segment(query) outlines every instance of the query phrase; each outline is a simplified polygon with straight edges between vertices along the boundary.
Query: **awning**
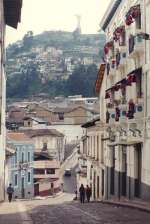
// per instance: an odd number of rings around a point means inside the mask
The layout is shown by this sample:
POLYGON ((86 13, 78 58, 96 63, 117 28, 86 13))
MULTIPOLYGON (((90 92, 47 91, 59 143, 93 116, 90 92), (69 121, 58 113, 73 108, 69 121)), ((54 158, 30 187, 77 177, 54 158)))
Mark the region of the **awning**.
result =
POLYGON ((101 63, 100 68, 98 72, 97 77, 95 84, 95 90, 96 94, 99 94, 101 87, 104 76, 106 64, 102 64, 101 63))

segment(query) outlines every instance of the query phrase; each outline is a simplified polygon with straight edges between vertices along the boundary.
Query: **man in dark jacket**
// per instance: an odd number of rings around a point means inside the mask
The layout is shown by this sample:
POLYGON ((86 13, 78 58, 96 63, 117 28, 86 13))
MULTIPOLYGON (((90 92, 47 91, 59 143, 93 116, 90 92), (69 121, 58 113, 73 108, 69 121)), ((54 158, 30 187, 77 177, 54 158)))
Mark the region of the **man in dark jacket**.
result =
POLYGON ((90 198, 92 193, 91 190, 91 189, 87 184, 86 189, 86 194, 87 202, 90 202, 90 198))
POLYGON ((11 184, 9 184, 9 187, 7 189, 8 199, 10 203, 12 200, 12 196, 14 192, 13 186, 12 188, 11 184))
POLYGON ((80 202, 83 203, 84 203, 85 199, 85 189, 83 184, 82 183, 79 189, 80 197, 80 202))

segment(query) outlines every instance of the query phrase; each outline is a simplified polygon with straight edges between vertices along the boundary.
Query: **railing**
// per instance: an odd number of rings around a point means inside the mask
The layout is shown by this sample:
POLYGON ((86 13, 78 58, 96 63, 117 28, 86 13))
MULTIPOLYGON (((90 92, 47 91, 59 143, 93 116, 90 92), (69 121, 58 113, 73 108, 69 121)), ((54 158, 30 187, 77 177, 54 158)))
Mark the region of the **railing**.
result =
MULTIPOLYGON (((142 98, 137 100, 139 101, 135 104, 134 103, 128 104, 129 103, 120 104, 116 107, 117 106, 113 105, 112 108, 107 107, 107 110, 109 114, 109 118, 107 119, 107 123, 112 124, 118 122, 127 122, 125 121, 133 119, 142 118, 144 115, 144 102, 142 98)), ((108 116, 107 113, 106 116, 108 116)))

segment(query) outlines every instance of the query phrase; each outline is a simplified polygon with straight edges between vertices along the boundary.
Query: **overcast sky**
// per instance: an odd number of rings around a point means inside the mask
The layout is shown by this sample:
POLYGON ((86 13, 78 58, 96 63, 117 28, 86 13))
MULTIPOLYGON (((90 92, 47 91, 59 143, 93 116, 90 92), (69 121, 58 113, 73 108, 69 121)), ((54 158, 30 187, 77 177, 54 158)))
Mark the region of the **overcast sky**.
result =
POLYGON ((17 30, 7 27, 6 32, 6 38, 7 44, 14 42, 22 38, 27 31, 32 30, 36 34, 40 33, 44 31, 54 30, 58 30, 73 31, 76 27, 76 19, 75 15, 81 14, 82 18, 81 23, 82 33, 96 33, 99 29, 99 24, 101 19, 104 14, 107 7, 110 1, 111 0, 23 0, 23 3, 21 23, 19 25, 17 30))

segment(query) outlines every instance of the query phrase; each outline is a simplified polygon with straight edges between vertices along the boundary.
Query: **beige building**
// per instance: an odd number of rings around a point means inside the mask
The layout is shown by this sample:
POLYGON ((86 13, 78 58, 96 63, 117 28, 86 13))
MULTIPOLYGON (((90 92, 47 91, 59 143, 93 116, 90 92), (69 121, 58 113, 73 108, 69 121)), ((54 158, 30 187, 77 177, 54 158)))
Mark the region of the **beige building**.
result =
POLYGON ((22 4, 22 0, 14 1, 13 6, 11 1, 9 0, 0 0, 0 16, 1 36, 1 40, 0 44, 1 50, 0 55, 1 59, 0 68, 1 77, 0 82, 0 109, 0 165, 1 163, 0 170, 0 201, 4 200, 5 185, 4 176, 5 155, 6 142, 5 125, 5 114, 6 94, 6 87, 5 68, 5 25, 8 25, 14 28, 17 28, 18 22, 20 22, 21 8, 22 4))
POLYGON ((105 168, 104 163, 104 153, 103 138, 104 140, 103 131, 104 124, 99 120, 101 119, 97 118, 90 121, 82 125, 82 128, 84 128, 84 135, 81 142, 80 149, 81 156, 79 158, 79 168, 80 168, 78 176, 79 185, 82 183, 86 185, 87 184, 91 187, 92 191, 92 198, 98 200, 100 200, 104 198, 104 184, 105 186, 104 177, 104 172, 105 168))
POLYGON ((35 152, 41 152, 47 151, 49 155, 53 159, 57 160, 61 162, 64 160, 64 135, 56 130, 54 129, 24 129, 26 130, 21 130, 19 131, 23 132, 29 136, 32 140, 34 144, 35 148, 35 152))
POLYGON ((121 0, 111 1, 111 2, 100 24, 102 30, 104 30, 106 34, 106 43, 104 47, 106 70, 97 78, 96 87, 100 97, 100 108, 101 120, 105 119, 104 138, 104 153, 106 156, 104 161, 105 165, 105 199, 127 197, 128 199, 141 198, 146 200, 150 199, 150 183, 149 142, 149 113, 150 109, 149 98, 149 73, 150 69, 149 62, 150 53, 149 46, 150 45, 149 38, 150 30, 149 23, 150 1, 136 0, 137 1, 121 0))

